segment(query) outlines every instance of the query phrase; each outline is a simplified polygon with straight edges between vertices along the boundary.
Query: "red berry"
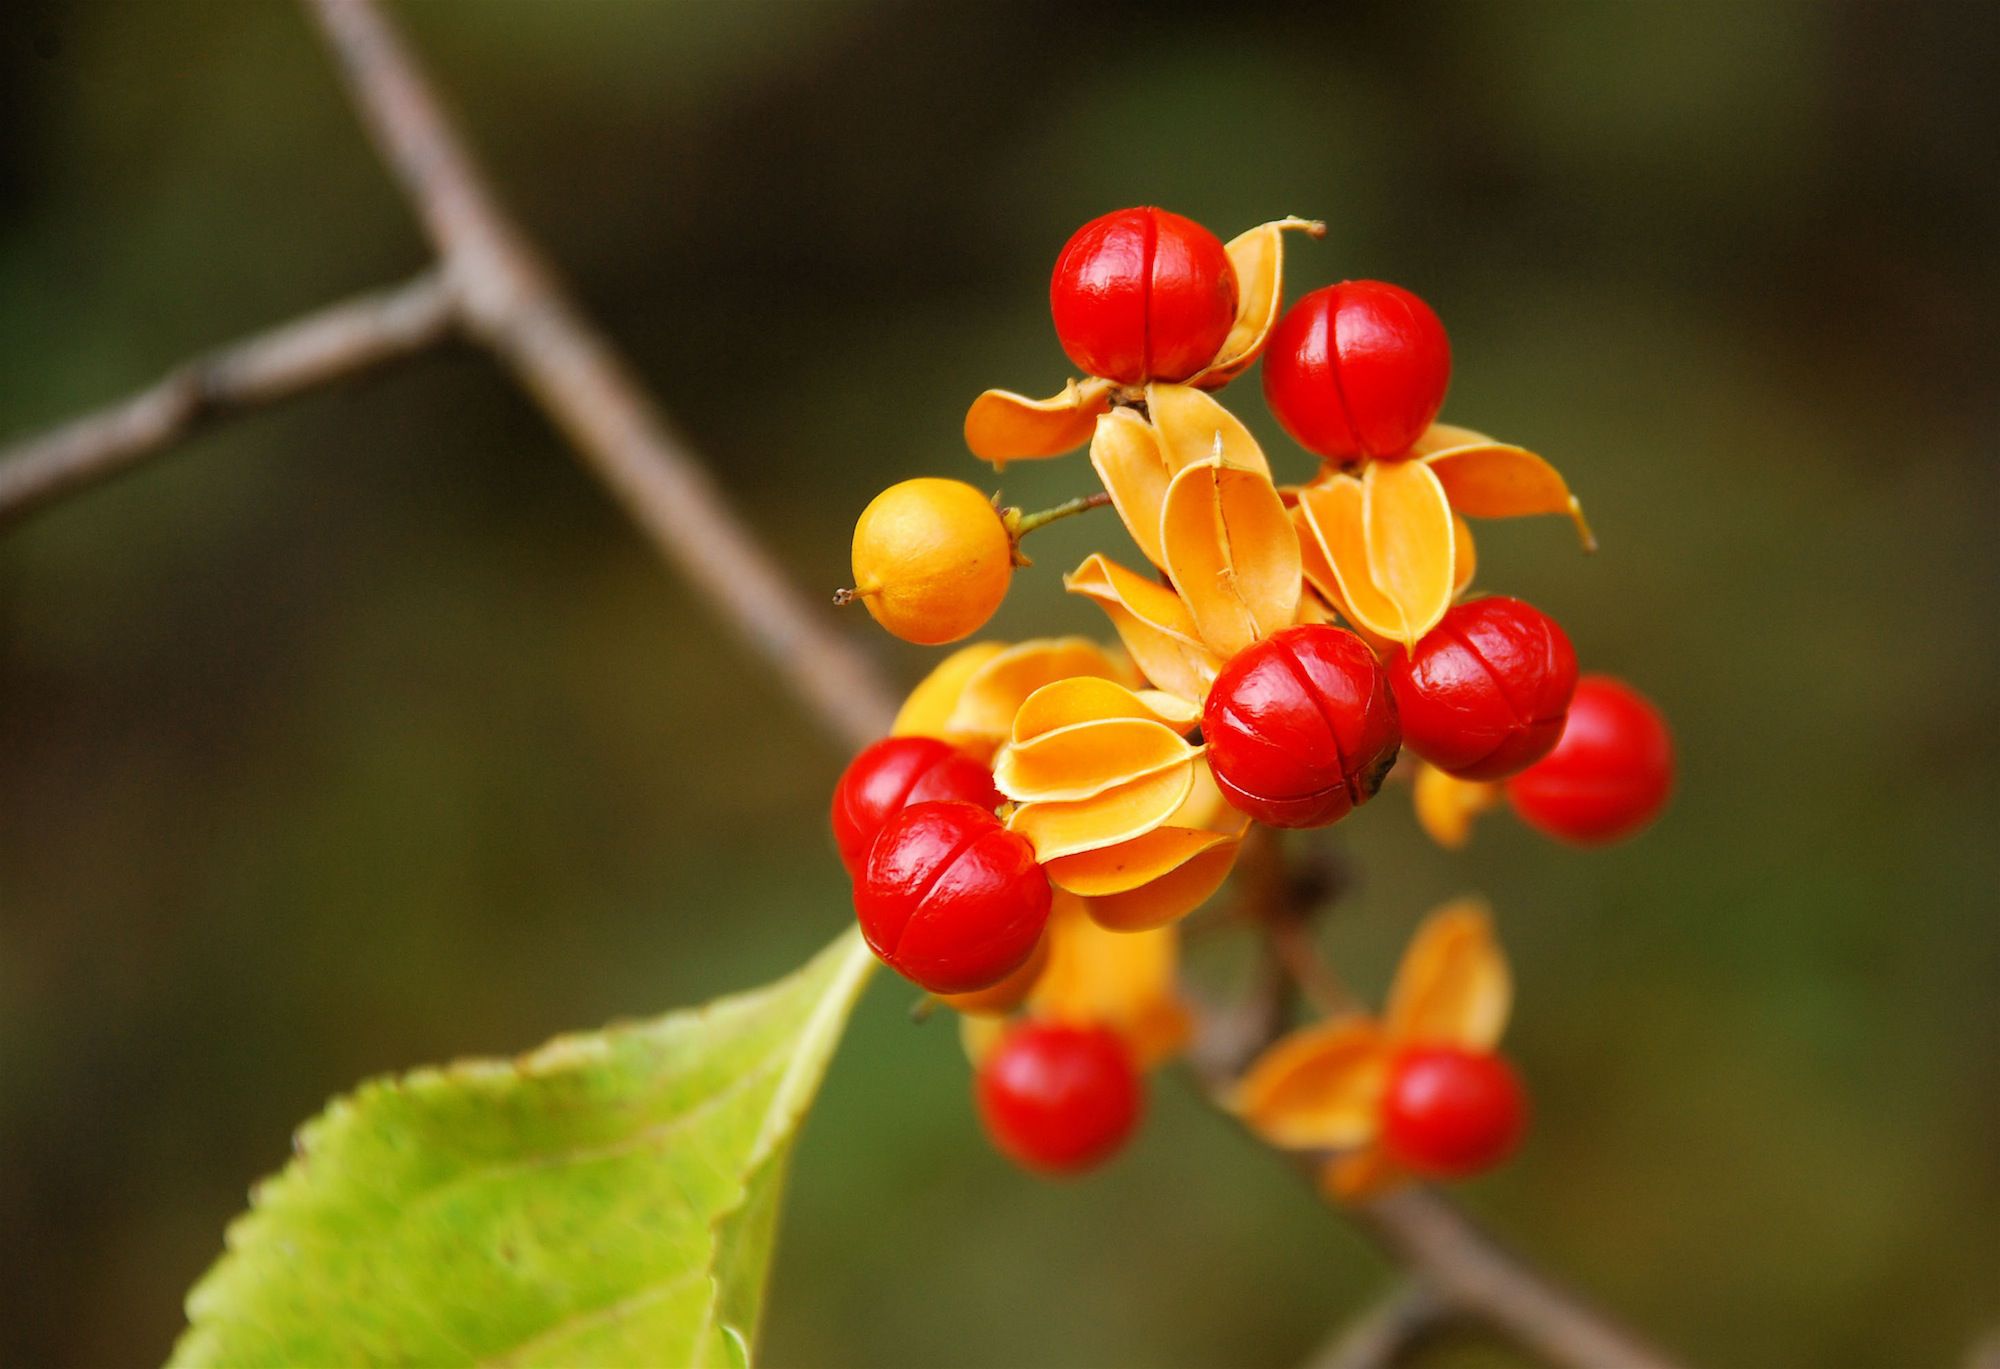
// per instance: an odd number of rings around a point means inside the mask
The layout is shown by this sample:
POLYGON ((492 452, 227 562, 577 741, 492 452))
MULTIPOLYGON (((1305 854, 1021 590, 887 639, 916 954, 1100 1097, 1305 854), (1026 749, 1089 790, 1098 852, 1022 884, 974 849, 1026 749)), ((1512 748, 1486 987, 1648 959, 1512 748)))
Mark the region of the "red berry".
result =
POLYGON ((1382 1109, 1382 1140, 1392 1158, 1421 1175, 1438 1178, 1461 1178, 1493 1168, 1513 1151, 1525 1130, 1528 1110, 1524 1089, 1512 1066, 1495 1054, 1449 1046, 1417 1046, 1402 1049, 1391 1063, 1382 1109))
POLYGON ((1575 656, 1567 635, 1553 619, 1521 600, 1491 596, 1455 606, 1409 653, 1398 649, 1386 664, 1406 745, 1425 760, 1460 779, 1495 780, 1516 773, 1547 754, 1559 740, 1577 677, 1575 656))
POLYGON ((1084 372, 1125 384, 1184 380, 1211 363, 1235 322, 1238 285, 1222 241, 1199 224, 1156 207, 1122 209, 1089 222, 1075 233, 1060 254, 1051 281, 1050 299, 1056 330, 1064 351, 1084 372))
POLYGON ((977 1104, 988 1134, 1003 1153, 1025 1168, 1050 1174, 1077 1173, 1108 1160, 1128 1140, 1144 1108, 1143 1086, 1129 1048, 1116 1033, 1101 1027, 1029 1022, 1012 1029, 980 1065, 975 1082, 977 1104))
POLYGON ((1450 349, 1443 326, 1429 307, 1413 293, 1380 281, 1350 281, 1311 292, 1299 299, 1274 328, 1262 362, 1266 400, 1284 429, 1303 446, 1326 459, 1393 458, 1403 456, 1438 416, 1450 377, 1450 349))
POLYGON ((1324 624, 1288 628, 1240 652, 1218 675, 1204 707, 1202 729, 1212 774, 1225 797, 1240 810, 1273 827, 1315 827, 1333 823, 1373 796, 1398 753, 1400 733, 1389 683, 1369 648, 1354 633, 1324 624))
POLYGON ((1561 738, 1550 754, 1507 781, 1506 793, 1520 818, 1548 835, 1583 844, 1605 843, 1630 835, 1648 824, 1663 809, 1673 785, 1675 763, 1670 732, 1657 707, 1627 684, 1610 676, 1590 675, 1578 681, 1561 738))
POLYGON ((876 837, 854 892, 855 908, 867 943, 885 963, 924 989, 938 993, 961 993, 990 987, 1021 966, 1033 952, 1048 918, 1052 897, 1049 883, 1028 840, 1006 829, 991 812, 970 803, 949 801, 914 804, 889 818, 876 837))
POLYGON ((834 790, 831 809, 832 828, 840 857, 851 878, 858 878, 876 834, 889 817, 909 805, 926 801, 960 800, 991 811, 1003 801, 994 786, 990 770, 943 741, 923 736, 888 737, 862 750, 846 768, 834 790))

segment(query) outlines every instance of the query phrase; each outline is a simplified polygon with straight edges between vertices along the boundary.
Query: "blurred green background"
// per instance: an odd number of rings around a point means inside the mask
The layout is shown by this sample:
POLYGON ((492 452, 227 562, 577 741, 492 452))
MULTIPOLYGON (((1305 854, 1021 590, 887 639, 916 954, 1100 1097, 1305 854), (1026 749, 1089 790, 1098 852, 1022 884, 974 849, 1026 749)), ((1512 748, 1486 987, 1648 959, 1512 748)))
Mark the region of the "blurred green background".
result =
MULTIPOLYGON (((720 482, 815 597, 843 581, 850 518, 879 485, 920 472, 983 478, 957 441, 963 405, 989 383, 1045 394, 1068 373, 1045 316, 1046 269, 1077 223, 1128 202, 1164 203, 1228 234, 1286 212, 1327 218, 1325 243, 1292 242, 1292 287, 1380 275, 1424 293, 1452 328, 1458 367, 1446 416, 1535 446, 1582 492, 1606 549, 1586 562, 1555 519, 1482 530, 1481 580, 1556 611, 1589 664, 1637 679, 1677 722, 1684 784, 1668 819, 1634 845, 1576 855, 1494 818, 1461 857, 1427 847, 1396 794, 1326 836, 1365 872, 1328 945, 1371 992, 1421 910, 1468 887, 1493 897, 1522 982, 1514 1045, 1539 1098, 1539 1129, 1517 1164, 1466 1195, 1495 1225, 1692 1358, 1715 1366, 1948 1364, 2000 1313, 2000 923, 1996 923, 1994 248, 2000 199, 1995 6, 1573 3, 1238 5, 485 2, 403 8, 508 196, 713 461, 720 482)), ((847 918, 821 805, 843 759, 647 550, 484 357, 453 349, 242 422, 0 535, 0 1363, 119 1364, 158 1360, 249 1181, 283 1163, 291 1127, 362 1076, 658 1009, 775 977, 847 918)), ((950 1025, 909 1026, 906 990, 880 982, 836 1064, 798 1163, 766 1338, 771 1365, 1286 1365, 1387 1280, 1363 1242, 1166 1074, 1140 1145, 1102 1178, 1057 1188, 1020 1178, 983 1146, 950 1025)), ((282 3, 30 4, 0 18, 0 435, 26 433, 148 380, 178 357, 419 267, 425 252, 297 12, 282 3)), ((1056 573, 1118 530, 1102 515, 1050 529, 995 631, 1103 630, 1056 573)), ((1009 470, 1009 499, 1036 507, 1087 487, 1080 459, 1009 470)), ((907 680, 929 658, 847 620, 907 680)), ((1294 475, 1252 383, 1229 394, 1294 475)))

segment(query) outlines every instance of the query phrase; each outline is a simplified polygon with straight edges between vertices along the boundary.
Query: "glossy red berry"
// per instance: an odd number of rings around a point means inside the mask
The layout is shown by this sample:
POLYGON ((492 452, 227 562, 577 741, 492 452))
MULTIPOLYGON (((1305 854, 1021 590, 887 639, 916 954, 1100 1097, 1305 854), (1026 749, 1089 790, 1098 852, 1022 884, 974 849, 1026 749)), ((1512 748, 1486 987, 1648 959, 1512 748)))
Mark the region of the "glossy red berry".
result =
POLYGON ((1532 826, 1552 836, 1582 844, 1606 843, 1628 836, 1647 825, 1663 809, 1673 786, 1675 764, 1671 735, 1663 716, 1649 700, 1621 680, 1592 674, 1578 681, 1560 740, 1548 755, 1506 782, 1506 793, 1517 814, 1532 826))
POLYGON ((1425 302, 1402 288, 1378 281, 1351 281, 1309 292, 1294 304, 1273 331, 1262 362, 1266 399, 1283 428, 1301 445, 1326 459, 1395 458, 1405 454, 1435 419, 1443 403, 1450 375, 1450 349, 1443 325, 1425 302))
POLYGON ((1386 663, 1406 747, 1439 768, 1462 779, 1497 780, 1518 772, 1548 754, 1560 738, 1577 677, 1576 659, 1567 635, 1553 619, 1521 600, 1496 596, 1456 605, 1411 651, 1397 650, 1386 663))
POLYGON ((1389 682, 1369 648, 1354 633, 1324 624, 1287 628, 1239 653, 1218 675, 1204 707, 1202 729, 1212 774, 1225 797, 1240 810, 1273 827, 1314 827, 1333 823, 1373 796, 1398 753, 1400 732, 1389 682))
POLYGON ((936 993, 960 993, 991 987, 1023 964, 1033 953, 1047 920, 1052 898, 1050 885, 1028 840, 1006 829, 991 812, 968 802, 915 803, 889 818, 875 838, 854 891, 855 908, 865 939, 880 959, 919 986, 936 993))
POLYGON ((875 836, 887 819, 908 805, 930 801, 954 800, 968 802, 990 811, 1002 803, 988 768, 937 738, 906 736, 883 739, 862 750, 850 763, 835 788, 831 808, 831 823, 839 855, 851 878, 859 876, 875 836))
POLYGON ((1525 1092, 1512 1066, 1495 1054, 1449 1046, 1415 1046, 1401 1050, 1391 1062, 1382 1108, 1382 1140, 1390 1156, 1417 1174, 1437 1178, 1462 1178, 1491 1169, 1513 1152, 1526 1128, 1528 1108, 1525 1092))
POLYGON ((1238 285, 1222 241, 1198 223, 1162 209, 1145 207, 1116 211, 1089 222, 1075 233, 1061 252, 1052 277, 1050 299, 1057 335, 1066 354, 1084 372, 1126 384, 1184 380, 1213 361, 1235 319, 1238 285))
POLYGON ((1012 1028, 980 1065, 974 1085, 978 1109, 991 1139, 1004 1154, 1027 1169, 1050 1174, 1078 1173, 1106 1161, 1126 1143, 1144 1110, 1143 1085, 1130 1049, 1117 1034, 1105 1028, 1030 1021, 1012 1028))

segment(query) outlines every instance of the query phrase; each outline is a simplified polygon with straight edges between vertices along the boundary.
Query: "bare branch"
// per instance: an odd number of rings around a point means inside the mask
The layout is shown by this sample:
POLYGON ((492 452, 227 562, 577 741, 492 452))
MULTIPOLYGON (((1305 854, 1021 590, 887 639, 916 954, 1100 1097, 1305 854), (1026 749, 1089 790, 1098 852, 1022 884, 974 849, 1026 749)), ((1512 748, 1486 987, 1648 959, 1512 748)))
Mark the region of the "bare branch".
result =
POLYGON ((211 420, 283 400, 425 350, 447 337, 453 323, 453 303, 441 273, 431 270, 400 286, 342 302, 181 365, 140 393, 0 451, 0 521, 13 519, 58 497, 122 472, 188 436, 211 420))
POLYGON ((1324 1016, 1340 1016, 1360 1011, 1361 1004, 1331 965, 1321 956, 1306 922, 1294 913, 1273 917, 1265 927, 1268 942, 1286 973, 1313 1007, 1324 1016))
MULTIPOLYGON (((1447 1198, 1427 1188, 1411 1186, 1360 1206, 1340 1208, 1392 1259, 1458 1314, 1481 1321, 1561 1369, 1676 1369, 1676 1363, 1584 1299, 1496 1241, 1447 1198)), ((1236 1083, 1227 1061, 1240 1033, 1232 1020, 1205 1018, 1188 1061, 1205 1096, 1216 1108, 1232 1115, 1228 1102, 1236 1083)), ((1316 1191, 1325 1156, 1297 1152, 1289 1157, 1316 1191)))
POLYGON ((372 137, 425 225, 464 308, 467 326, 499 354, 650 540, 713 601, 719 614, 761 652, 824 723, 849 744, 863 743, 888 730, 894 697, 872 661, 801 598, 755 540, 612 347, 583 317, 494 196, 399 33, 370 0, 308 0, 372 137))
POLYGON ((1385 1196, 1355 1211, 1355 1219, 1393 1256, 1420 1275, 1451 1306, 1486 1323, 1550 1363, 1573 1369, 1674 1369, 1674 1362, 1503 1246, 1472 1222, 1457 1206, 1439 1194, 1423 1188, 1408 1188, 1385 1196))
POLYGON ((1391 1369, 1426 1341, 1448 1326, 1458 1314, 1428 1286, 1411 1280, 1391 1290, 1381 1301, 1339 1331, 1306 1363, 1304 1369, 1391 1369))
POLYGON ((1196 1075, 1205 1080, 1224 1081, 1236 1078, 1286 1031, 1294 1001, 1294 985, 1281 962, 1268 945, 1260 945, 1242 992, 1225 1007, 1198 1005, 1201 1027, 1191 1044, 1189 1062, 1196 1075))
POLYGON ((1320 1015, 1337 1016, 1361 1010, 1361 1004, 1331 965, 1321 957, 1313 941, 1298 883, 1288 866, 1280 832, 1254 825, 1245 836, 1235 875, 1239 892, 1237 918, 1262 934, 1270 954, 1308 1002, 1320 1015))

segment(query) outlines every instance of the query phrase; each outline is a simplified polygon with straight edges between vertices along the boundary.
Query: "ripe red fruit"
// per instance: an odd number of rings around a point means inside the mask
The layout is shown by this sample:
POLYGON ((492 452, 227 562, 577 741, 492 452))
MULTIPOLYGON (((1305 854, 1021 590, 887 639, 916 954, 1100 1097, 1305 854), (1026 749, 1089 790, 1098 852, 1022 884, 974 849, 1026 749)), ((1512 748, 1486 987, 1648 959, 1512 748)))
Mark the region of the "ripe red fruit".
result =
POLYGON ((831 807, 832 828, 840 857, 851 878, 858 878, 873 840, 887 819, 908 805, 930 801, 955 800, 972 803, 991 812, 1003 801, 993 784, 990 770, 942 740, 926 737, 906 736, 883 739, 862 750, 849 764, 835 787, 831 807))
POLYGON ((1018 968, 1031 956, 1046 924, 1052 900, 1050 885, 1027 839, 1005 829, 993 813, 967 802, 948 801, 913 804, 888 819, 877 835, 854 891, 854 905, 865 939, 880 959, 919 986, 936 993, 961 993, 990 987, 1018 968))
POLYGON ((1051 281, 1050 298, 1057 335, 1066 354, 1084 372, 1125 384, 1186 379, 1213 361, 1234 323, 1238 293, 1235 272, 1221 241, 1201 225, 1166 210, 1146 207, 1116 211, 1087 223, 1073 235, 1059 256, 1051 281))
POLYGON ((1392 1061, 1382 1107, 1382 1140, 1391 1157, 1418 1174, 1438 1178, 1460 1178, 1491 1169, 1513 1152, 1526 1128, 1528 1106, 1524 1089, 1512 1066, 1495 1054, 1449 1046, 1413 1046, 1400 1051, 1392 1061))
POLYGON ((1326 459, 1393 458, 1404 455, 1439 414, 1450 377, 1450 348, 1442 324, 1422 299, 1399 287, 1378 281, 1350 281, 1311 292, 1300 298, 1273 329, 1263 360, 1263 383, 1268 404, 1283 427, 1301 445, 1326 459))
POLYGON ((1507 795, 1519 817, 1545 834, 1582 844, 1607 843, 1631 834, 1648 824, 1662 810, 1672 789, 1675 765, 1671 735, 1663 716, 1652 703, 1620 679, 1593 674, 1578 681, 1561 738, 1550 754, 1506 782, 1507 795))
POLYGON ((1559 740, 1578 674, 1573 649, 1564 631, 1552 618, 1521 600, 1496 596, 1457 605, 1410 651, 1396 650, 1386 665, 1406 746, 1437 767, 1462 779, 1496 780, 1518 772, 1547 754, 1559 740))
POLYGON ((1369 648, 1354 633, 1325 624, 1287 628, 1239 653, 1218 675, 1204 707, 1202 729, 1212 774, 1225 797, 1240 810, 1274 827, 1315 827, 1332 823, 1374 795, 1396 756, 1401 737, 1389 683, 1369 648))
POLYGON ((980 1065, 975 1082, 976 1104, 989 1135, 1000 1150, 1024 1168, 1050 1174, 1078 1173, 1107 1160, 1127 1142, 1144 1108, 1143 1086, 1130 1050, 1117 1034, 1102 1027, 1030 1022, 1013 1028, 980 1065))

